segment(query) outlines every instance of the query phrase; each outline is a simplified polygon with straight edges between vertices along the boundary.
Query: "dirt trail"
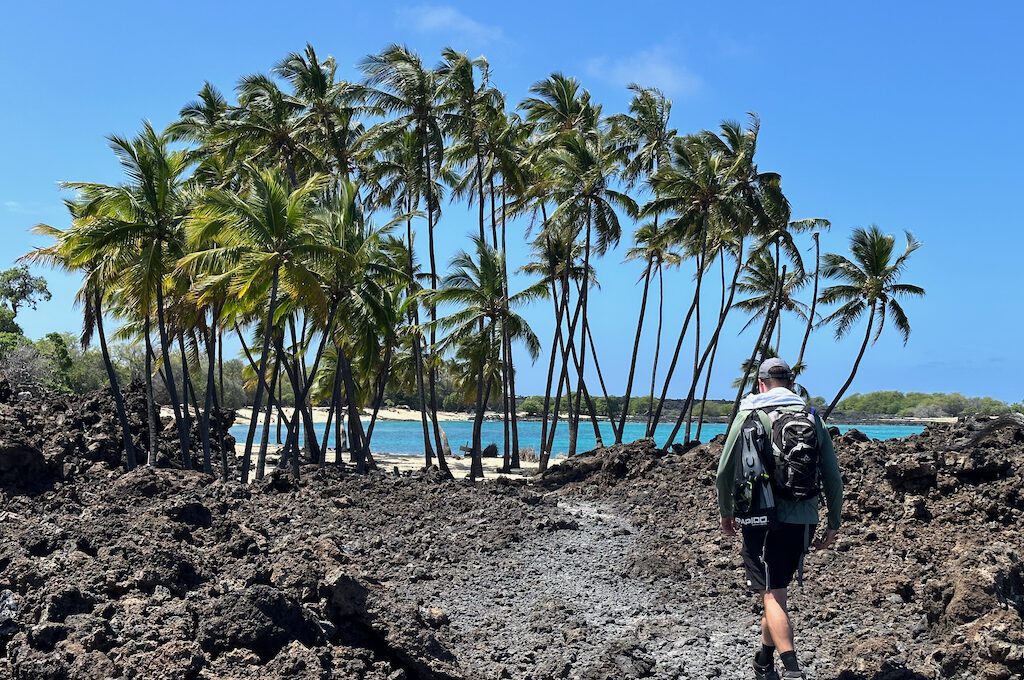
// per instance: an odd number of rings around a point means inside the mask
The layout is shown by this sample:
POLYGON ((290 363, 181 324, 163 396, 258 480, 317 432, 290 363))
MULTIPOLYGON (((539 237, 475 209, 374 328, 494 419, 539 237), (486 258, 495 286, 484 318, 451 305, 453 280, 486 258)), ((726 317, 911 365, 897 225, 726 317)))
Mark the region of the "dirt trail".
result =
MULTIPOLYGON (((522 540, 498 554, 468 556, 455 581, 416 590, 416 596, 446 611, 452 621, 447 639, 464 668, 475 669, 478 678, 499 678, 595 680, 607 678, 648 678, 659 679, 731 677, 749 670, 749 655, 757 632, 751 607, 737 608, 710 593, 678 593, 678 582, 664 578, 635 578, 631 573, 636 555, 642 550, 642 529, 634 525, 619 508, 607 503, 576 499, 559 499, 555 518, 540 522, 538 527, 552 530, 530 531, 522 540)), ((813 653, 806 656, 813 666, 813 653)))
MULTIPOLYGON (((482 677, 549 678, 588 678, 587 669, 596 666, 603 649, 631 638, 650 611, 657 592, 647 584, 622 578, 636 540, 635 530, 629 522, 603 504, 584 502, 563 502, 554 518, 538 521, 536 527, 523 527, 522 540, 498 554, 470 556, 455 583, 443 590, 435 588, 426 595, 451 614, 450 638, 465 667, 479 669, 482 677)), ((643 677, 636 673, 623 672, 623 677, 643 677)))

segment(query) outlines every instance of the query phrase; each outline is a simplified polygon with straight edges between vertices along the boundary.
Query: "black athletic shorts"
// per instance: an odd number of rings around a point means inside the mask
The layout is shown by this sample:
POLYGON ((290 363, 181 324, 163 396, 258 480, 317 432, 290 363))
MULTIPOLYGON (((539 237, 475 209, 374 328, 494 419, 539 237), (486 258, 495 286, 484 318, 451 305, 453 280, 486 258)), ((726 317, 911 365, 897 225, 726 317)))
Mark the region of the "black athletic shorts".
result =
POLYGON ((743 543, 742 555, 746 573, 748 587, 755 592, 785 588, 789 586, 815 533, 816 525, 779 523, 773 529, 746 527, 742 529, 743 543))

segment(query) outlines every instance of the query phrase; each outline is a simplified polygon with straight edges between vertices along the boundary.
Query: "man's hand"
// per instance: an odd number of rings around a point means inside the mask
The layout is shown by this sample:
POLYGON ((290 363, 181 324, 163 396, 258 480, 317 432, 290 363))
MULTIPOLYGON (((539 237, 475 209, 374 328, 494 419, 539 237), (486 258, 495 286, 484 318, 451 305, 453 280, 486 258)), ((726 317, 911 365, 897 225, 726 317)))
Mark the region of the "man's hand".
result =
POLYGON ((728 536, 736 536, 736 523, 734 517, 721 517, 721 528, 724 533, 728 536))
POLYGON ((814 541, 813 546, 815 550, 824 550, 829 548, 834 542, 838 534, 838 531, 830 528, 826 530, 822 536, 814 541))

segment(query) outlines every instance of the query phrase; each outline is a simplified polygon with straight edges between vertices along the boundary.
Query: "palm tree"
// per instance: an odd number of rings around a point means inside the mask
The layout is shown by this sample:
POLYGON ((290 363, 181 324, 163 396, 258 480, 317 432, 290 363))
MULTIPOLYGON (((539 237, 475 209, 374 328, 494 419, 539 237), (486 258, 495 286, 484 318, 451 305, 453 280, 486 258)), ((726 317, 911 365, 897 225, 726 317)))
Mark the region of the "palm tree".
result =
MULTIPOLYGON (((369 187, 368 201, 371 206, 390 208, 395 216, 404 215, 406 227, 405 245, 401 248, 406 264, 406 279, 410 303, 406 307, 409 325, 414 330, 421 327, 418 290, 420 281, 418 264, 415 258, 413 219, 416 215, 421 193, 425 188, 422 180, 424 168, 418 157, 420 145, 415 131, 407 129, 397 136, 385 138, 389 145, 376 149, 376 153, 366 156, 364 178, 369 187)), ((422 336, 417 329, 409 335, 411 345, 423 434, 425 455, 428 468, 433 455, 433 445, 431 441, 431 424, 436 414, 427 415, 426 382, 424 375, 426 360, 422 336)), ((437 429, 433 432, 438 442, 438 451, 444 452, 437 429)))
POLYGON ((640 309, 632 353, 626 391, 623 401, 619 432, 620 438, 629 410, 630 390, 635 369, 644 320, 650 283, 653 276, 657 274, 659 287, 658 319, 648 407, 648 417, 653 413, 654 392, 662 331, 664 298, 663 272, 666 267, 678 266, 682 258, 676 251, 676 246, 669 231, 659 227, 656 220, 642 225, 634 232, 634 246, 627 251, 625 260, 642 260, 646 265, 642 276, 643 286, 640 309))
POLYGON ((629 113, 610 116, 608 120, 611 127, 610 135, 626 157, 621 177, 631 186, 635 186, 636 182, 649 180, 661 166, 669 164, 672 145, 678 133, 670 125, 672 102, 657 88, 643 87, 634 83, 628 87, 635 94, 629 105, 629 113))
POLYGON ((580 83, 574 78, 555 72, 546 79, 531 86, 530 91, 533 95, 522 102, 519 107, 527 113, 526 120, 538 133, 537 145, 543 148, 549 148, 557 140, 572 133, 580 133, 591 137, 597 131, 601 110, 599 105, 592 104, 590 93, 581 87, 580 83))
MULTIPOLYGON (((422 183, 416 194, 425 201, 427 216, 429 267, 431 288, 438 289, 438 280, 434 232, 441 199, 439 187, 434 181, 442 169, 445 137, 443 120, 446 110, 437 72, 424 67, 419 56, 402 45, 391 45, 380 53, 365 58, 359 65, 365 76, 364 97, 369 105, 381 112, 395 117, 376 126, 368 132, 371 144, 386 147, 395 139, 412 131, 415 157, 424 171, 418 178, 422 183)), ((438 423, 436 391, 437 371, 436 361, 428 360, 429 407, 434 426, 435 444, 440 451, 443 447, 438 423)), ((436 309, 430 304, 430 344, 432 354, 436 340, 436 309)))
POLYGON ((115 406, 115 414, 121 427, 126 469, 130 470, 137 466, 136 448, 131 436, 130 426, 123 396, 110 354, 104 327, 104 297, 120 270, 128 264, 123 250, 111 248, 100 256, 94 251, 86 249, 84 253, 79 252, 82 242, 76 239, 75 226, 81 227, 83 206, 73 201, 67 201, 66 205, 72 217, 72 229, 64 231, 45 224, 39 224, 32 228, 33 233, 53 238, 54 243, 48 246, 35 248, 20 260, 56 267, 68 272, 79 271, 83 272, 83 283, 76 296, 76 302, 84 308, 81 342, 83 349, 88 346, 94 333, 98 338, 103 362, 115 406))
POLYGON ((222 120, 217 138, 221 142, 240 148, 250 163, 257 167, 281 167, 286 173, 293 190, 299 187, 299 169, 308 169, 315 164, 316 153, 308 144, 308 120, 302 116, 306 106, 300 100, 283 92, 273 80, 263 75, 251 75, 243 78, 238 85, 239 109, 222 120))
MULTIPOLYGON (((642 179, 647 183, 657 172, 659 167, 668 163, 672 143, 678 132, 670 127, 671 103, 659 89, 642 87, 634 83, 628 87, 635 93, 629 107, 630 113, 613 115, 609 118, 611 137, 625 156, 622 177, 630 188, 642 179)), ((660 273, 662 252, 648 256, 640 257, 638 251, 627 255, 627 259, 643 259, 646 265, 642 279, 644 285, 632 356, 625 390, 616 442, 620 443, 628 414, 638 351, 646 309, 646 303, 651 276, 655 272, 660 273)), ((639 229, 635 235, 635 241, 639 247, 644 240, 650 248, 652 238, 659 234, 658 216, 655 212, 653 222, 639 229)), ((661 252, 661 243, 654 247, 661 252)), ((660 346, 660 329, 658 342, 660 346)))
POLYGON ((466 197, 471 205, 476 200, 478 212, 479 238, 485 239, 485 185, 488 172, 488 160, 486 156, 487 134, 487 121, 504 108, 501 93, 489 85, 489 64, 483 56, 473 59, 450 48, 442 50, 442 61, 437 70, 441 92, 447 113, 443 118, 446 133, 453 141, 446 153, 446 161, 451 167, 463 171, 454 188, 452 198, 466 197), (480 73, 480 83, 475 76, 480 73))
POLYGON ((842 303, 840 307, 823 320, 821 324, 834 324, 837 339, 843 338, 866 312, 868 316, 863 339, 849 376, 822 416, 826 420, 853 382, 869 343, 877 341, 885 327, 886 319, 890 319, 903 340, 904 344, 908 342, 911 330, 908 318, 899 300, 908 297, 923 297, 926 291, 919 286, 900 282, 910 257, 922 245, 909 231, 905 232, 906 245, 903 253, 895 257, 895 237, 883 233, 877 225, 855 229, 850 239, 850 257, 827 252, 823 258, 823 277, 840 279, 844 283, 828 287, 822 293, 820 300, 822 304, 842 303))
POLYGON ((320 60, 311 44, 307 44, 304 53, 291 53, 274 67, 274 73, 290 82, 296 97, 305 107, 304 116, 316 132, 315 137, 328 153, 333 156, 338 176, 345 181, 356 168, 357 145, 364 131, 356 119, 361 89, 356 85, 336 79, 337 66, 333 56, 320 60))
MULTIPOLYGON (((539 463, 541 471, 546 469, 550 456, 559 414, 563 384, 567 376, 564 366, 561 370, 553 408, 551 391, 557 356, 565 356, 566 350, 562 327, 563 318, 568 317, 568 297, 558 293, 558 284, 565 281, 578 282, 585 278, 591 279, 586 285, 596 284, 592 269, 586 277, 578 264, 582 248, 578 241, 573 240, 569 228, 560 228, 554 224, 548 224, 533 241, 534 259, 519 270, 526 274, 540 276, 548 288, 553 305, 555 328, 548 364, 539 450, 539 463), (548 431, 549 415, 551 427, 548 431)), ((568 336, 574 334, 578 313, 568 323, 568 336)))
MULTIPOLYGON (((583 239, 583 271, 589 271, 591 254, 601 255, 620 240, 621 230, 617 209, 632 217, 639 213, 635 201, 626 194, 612 187, 619 171, 621 157, 606 135, 597 136, 574 134, 562 138, 558 146, 548 153, 545 162, 551 174, 557 205, 549 220, 569 226, 573 241, 581 235, 583 239)), ((576 304, 581 311, 581 347, 575 408, 570 412, 577 414, 570 431, 569 453, 574 455, 580 402, 583 389, 587 342, 589 335, 588 304, 588 285, 581 285, 576 304)), ((613 430, 618 431, 613 414, 608 414, 613 430)), ((568 283, 563 281, 563 296, 569 296, 568 283)), ((563 362, 567 368, 568 356, 567 351, 563 362)), ((571 352, 572 338, 570 334, 568 345, 571 352)))
MULTIPOLYGON (((449 111, 445 118, 446 128, 454 143, 447 151, 448 164, 466 170, 454 185, 452 198, 466 196, 471 204, 477 202, 479 238, 485 240, 485 184, 490 194, 492 243, 505 257, 507 205, 509 196, 521 194, 520 160, 526 139, 526 129, 516 116, 507 116, 504 111, 504 100, 500 93, 489 84, 489 65, 483 57, 473 60, 449 48, 442 52, 443 60, 438 70, 449 111), (500 193, 501 240, 498 237, 498 214, 496 193, 500 193), (501 174, 500 192, 496 190, 496 177, 501 174), (475 75, 479 70, 481 83, 477 85, 475 75)), ((515 404, 516 399, 515 378, 511 342, 502 327, 501 374, 505 435, 504 457, 507 467, 519 467, 518 425, 515 404)), ((508 290, 507 271, 502 271, 507 296, 508 290)))
MULTIPOLYGON (((331 250, 320 271, 322 284, 327 292, 330 307, 337 311, 331 320, 345 319, 339 326, 328 324, 329 334, 334 337, 335 368, 340 368, 340 377, 349 407, 349 439, 353 446, 358 467, 366 466, 370 432, 363 433, 358 410, 362 394, 373 400, 374 418, 382 400, 398 326, 406 305, 396 291, 407 286, 404 261, 401 254, 385 246, 386 234, 405 216, 399 216, 379 229, 374 227, 361 210, 355 183, 348 181, 340 184, 336 195, 327 208, 314 216, 313 230, 319 240, 331 250), (377 386, 375 397, 369 397, 374 391, 371 381, 377 386), (364 382, 357 381, 357 374, 364 376, 364 382)), ((442 470, 447 470, 443 452, 439 452, 439 464, 442 470)), ((340 421, 340 404, 336 404, 340 421)))
MULTIPOLYGON (((648 429, 648 436, 652 435, 658 424, 666 397, 693 314, 699 307, 704 273, 707 269, 709 234, 714 224, 734 222, 733 216, 737 209, 735 202, 735 184, 729 176, 730 165, 726 156, 712 147, 703 135, 675 139, 671 165, 660 169, 651 180, 656 196, 645 208, 645 214, 671 214, 666 224, 677 242, 690 245, 689 251, 696 253, 694 295, 684 319, 657 405, 648 429)), ((699 328, 695 347, 699 347, 699 328)))
POLYGON ((488 371, 488 362, 494 362, 501 352, 501 339, 499 330, 503 325, 512 341, 522 341, 533 361, 539 356, 540 342, 526 321, 513 309, 523 304, 547 296, 547 289, 544 282, 537 283, 506 299, 502 272, 504 266, 499 252, 474 236, 475 258, 462 250, 451 259, 449 274, 445 278, 441 289, 428 293, 435 304, 453 304, 459 306, 458 310, 438 320, 437 324, 447 332, 438 349, 446 352, 463 346, 476 368, 476 413, 473 432, 471 478, 483 477, 481 454, 481 427, 493 380, 493 371, 488 371), (479 327, 482 319, 485 331, 480 334, 479 327))
MULTIPOLYGON (((767 313, 789 312, 804 320, 809 316, 809 307, 794 296, 807 282, 807 277, 798 272, 788 273, 784 282, 778 281, 779 270, 771 253, 765 249, 752 254, 744 267, 744 273, 737 285, 737 290, 749 297, 735 302, 734 307, 751 315, 749 319, 742 329, 744 331, 757 321, 763 320, 767 313), (781 287, 781 295, 776 297, 781 287)), ((776 321, 775 326, 781 338, 781 321, 776 321)))
MULTIPOLYGON (((327 181, 323 176, 315 176, 291 192, 275 171, 251 168, 248 190, 244 196, 225 191, 215 190, 205 194, 191 216, 189 224, 189 241, 196 244, 211 243, 217 244, 189 254, 181 259, 179 267, 209 275, 206 282, 200 284, 201 292, 224 280, 228 281, 233 313, 257 308, 267 301, 262 344, 251 420, 242 462, 241 481, 247 483, 256 424, 255 414, 259 412, 266 387, 265 380, 271 348, 275 345, 274 330, 282 319, 278 313, 279 294, 283 292, 294 300, 301 300, 309 308, 325 308, 326 299, 311 265, 332 252, 330 247, 319 243, 312 232, 315 200, 327 181)), ((296 402, 295 409, 301 409, 303 404, 296 402)), ((280 339, 276 344, 281 352, 280 339)))
MULTIPOLYGON (((115 185, 68 181, 64 186, 77 191, 81 199, 83 226, 78 236, 87 252, 83 257, 99 257, 106 249, 133 248, 137 258, 123 277, 117 303, 127 312, 143 317, 148 356, 152 354, 149 330, 155 305, 160 342, 161 364, 178 431, 183 467, 191 467, 189 434, 171 364, 165 297, 166 278, 183 251, 183 223, 189 207, 183 181, 191 161, 185 150, 170 150, 171 136, 168 132, 158 133, 147 121, 141 133, 132 139, 111 135, 110 143, 128 179, 127 184, 115 185)), ((150 465, 157 463, 155 441, 151 439, 150 465)), ((152 377, 147 375, 147 390, 152 397, 152 377)))

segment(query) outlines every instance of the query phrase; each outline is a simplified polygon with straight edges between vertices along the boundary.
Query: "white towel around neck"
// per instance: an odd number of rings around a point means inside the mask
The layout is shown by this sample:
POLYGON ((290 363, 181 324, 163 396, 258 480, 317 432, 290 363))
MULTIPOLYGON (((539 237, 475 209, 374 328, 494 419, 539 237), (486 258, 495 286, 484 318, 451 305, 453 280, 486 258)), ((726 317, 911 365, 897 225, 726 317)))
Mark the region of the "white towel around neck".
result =
POLYGON ((774 408, 784 406, 806 406, 806 401, 801 397, 787 388, 781 387, 777 387, 763 393, 747 395, 741 402, 739 410, 749 411, 749 410, 774 408))

